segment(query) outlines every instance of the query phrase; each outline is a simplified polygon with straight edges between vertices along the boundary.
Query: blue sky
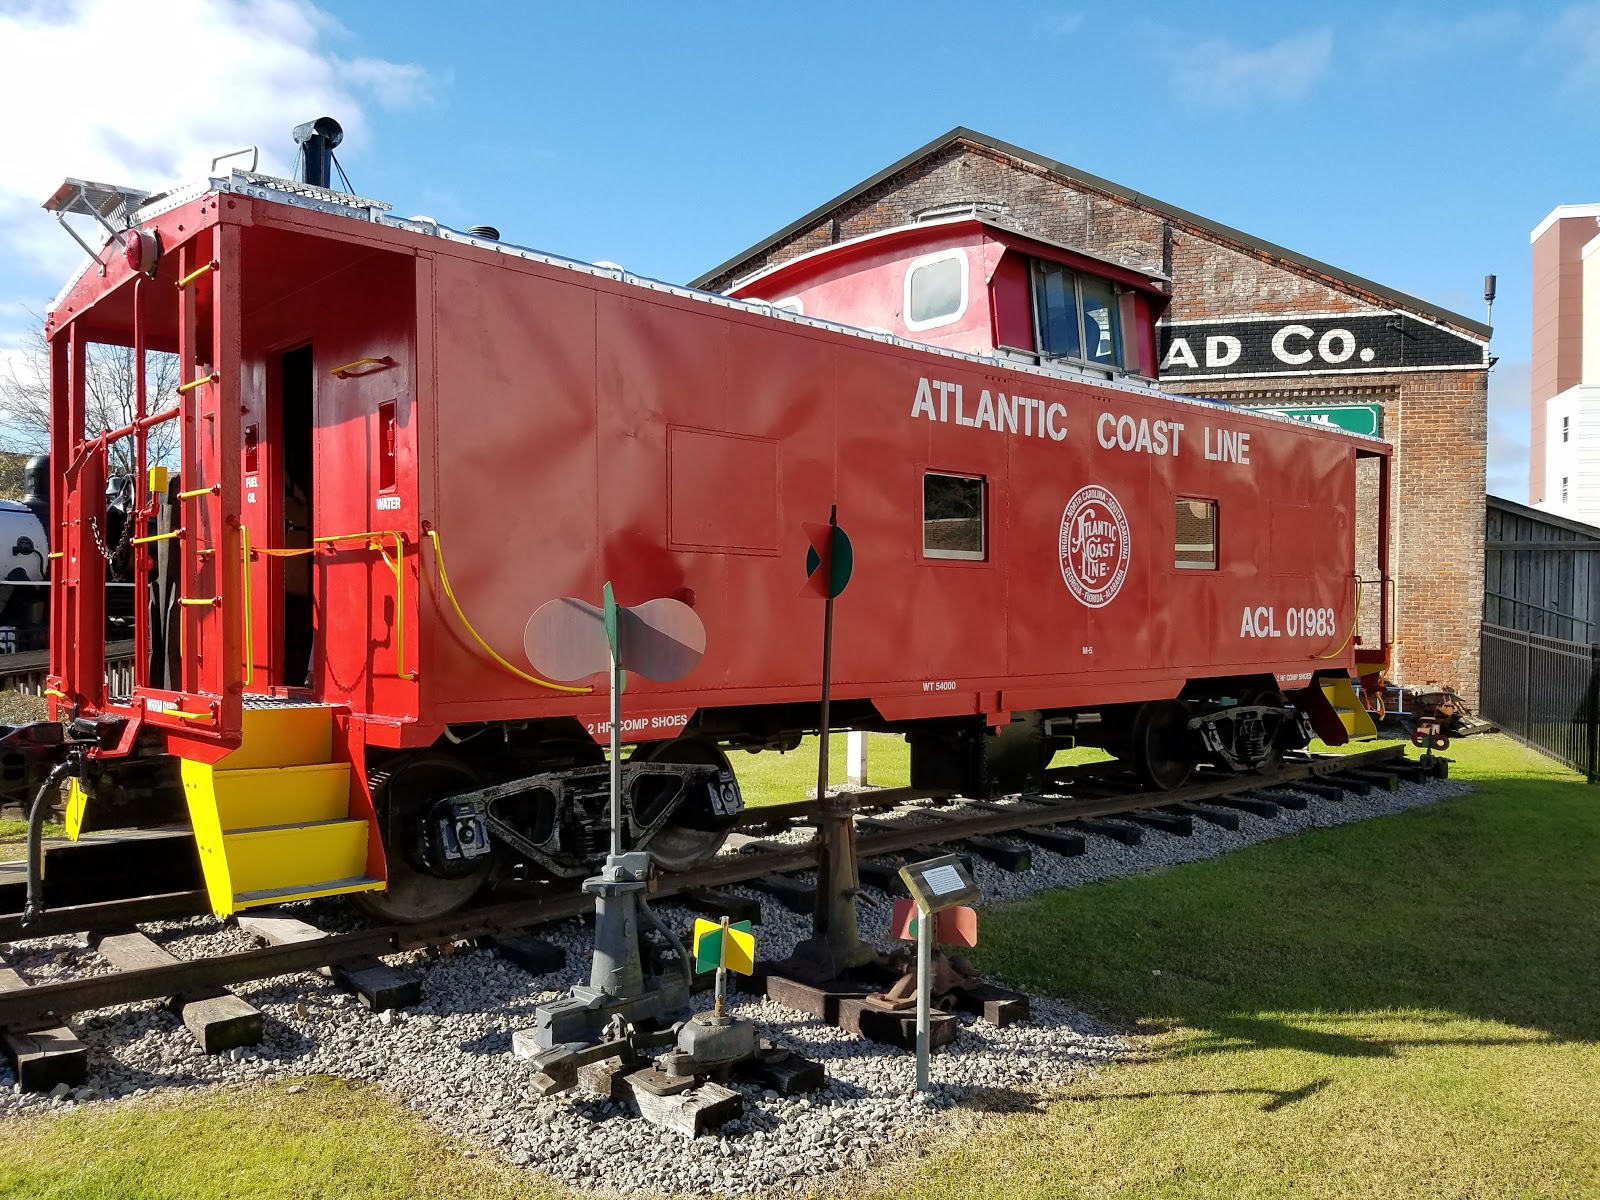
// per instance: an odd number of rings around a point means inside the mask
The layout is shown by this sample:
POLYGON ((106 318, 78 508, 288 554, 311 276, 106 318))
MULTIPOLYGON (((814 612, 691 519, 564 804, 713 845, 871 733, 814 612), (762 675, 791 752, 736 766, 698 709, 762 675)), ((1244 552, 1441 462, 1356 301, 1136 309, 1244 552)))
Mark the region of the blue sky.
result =
MULTIPOLYGON (((1600 200, 1592 149, 1600 117, 1600 4, 1412 4, 1153 3, 1113 6, 1025 3, 572 5, 279 0, 172 0, 163 21, 177 29, 198 77, 163 68, 141 76, 138 97, 118 106, 101 92, 54 107, 51 121, 7 121, 0 148, 14 166, 0 190, 0 347, 52 296, 78 252, 32 207, 67 173, 152 185, 203 171, 211 154, 254 141, 285 167, 291 124, 327 112, 348 126, 342 160, 357 190, 451 224, 492 223, 517 242, 684 282, 955 125, 967 125, 1475 317, 1482 315, 1482 275, 1499 275, 1491 398, 1491 491, 1526 498, 1529 230, 1556 204, 1600 200), (194 94, 216 97, 197 113, 194 94)), ((44 78, 61 66, 91 60, 128 17, 116 0, 0 0, 0 113, 55 87, 44 78)))

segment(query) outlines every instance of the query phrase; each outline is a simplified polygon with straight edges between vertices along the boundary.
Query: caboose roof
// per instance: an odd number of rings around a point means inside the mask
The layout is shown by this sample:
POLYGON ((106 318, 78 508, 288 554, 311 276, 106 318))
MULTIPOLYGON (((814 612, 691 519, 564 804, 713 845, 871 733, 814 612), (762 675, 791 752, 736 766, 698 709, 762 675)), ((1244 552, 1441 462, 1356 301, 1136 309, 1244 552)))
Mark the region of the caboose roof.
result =
POLYGON ((920 162, 957 143, 965 143, 999 154, 1163 217, 1209 237, 1281 263, 1293 269, 1329 280, 1348 291, 1363 293, 1401 309, 1463 329, 1486 339, 1493 329, 1485 323, 1331 265, 1082 170, 964 127, 956 127, 831 199, 694 280, 690 286, 703 289, 722 276, 820 222, 851 201, 920 162))
POLYGON ((777 281, 781 277, 806 275, 821 267, 830 267, 861 253, 877 251, 903 242, 909 249, 944 239, 949 233, 969 225, 981 230, 989 239, 1036 256, 1066 261, 1075 265, 1088 265, 1105 277, 1160 297, 1163 305, 1169 298, 1170 277, 1161 273, 1137 269, 1106 256, 1046 238, 1020 228, 989 212, 966 211, 956 214, 880 230, 823 247, 769 266, 735 282, 727 294, 736 295, 758 283, 777 281))

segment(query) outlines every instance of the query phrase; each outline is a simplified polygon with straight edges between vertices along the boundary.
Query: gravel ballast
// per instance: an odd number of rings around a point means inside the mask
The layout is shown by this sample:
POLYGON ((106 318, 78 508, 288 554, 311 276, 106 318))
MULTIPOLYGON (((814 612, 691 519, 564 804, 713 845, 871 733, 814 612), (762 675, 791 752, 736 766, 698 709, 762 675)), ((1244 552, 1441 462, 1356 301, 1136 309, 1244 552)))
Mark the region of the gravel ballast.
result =
MULTIPOLYGON (((322 1074, 370 1082, 462 1140, 463 1154, 489 1153, 568 1182, 605 1192, 729 1193, 799 1188, 925 1142, 941 1111, 963 1104, 1027 1108, 1076 1072, 1112 1061, 1128 1047, 1115 1032, 1055 1001, 1033 998, 1030 1019, 1000 1030, 963 1015, 955 1043, 933 1056, 933 1093, 912 1096, 913 1056, 865 1042, 760 999, 734 995, 733 1010, 758 1022, 767 1037, 823 1065, 829 1076, 824 1090, 790 1100, 745 1084, 746 1114, 714 1136, 692 1141, 634 1118, 620 1106, 576 1095, 539 1099, 529 1089, 530 1066, 510 1054, 511 1031, 532 1024, 533 1008, 586 976, 590 929, 576 919, 535 932, 567 950, 568 966, 560 973, 533 977, 488 949, 409 953, 385 960, 423 980, 423 1001, 413 1009, 375 1015, 318 975, 293 975, 235 989, 267 1015, 263 1044, 207 1058, 168 1008, 152 1002, 81 1015, 72 1024, 91 1052, 89 1086, 45 1096, 21 1094, 0 1068, 0 1115, 133 1100, 153 1090, 322 1074)), ((1471 790, 1460 782, 1417 784, 1336 802, 1310 797, 1307 808, 1266 819, 1241 813, 1238 833, 1198 820, 1189 838, 1146 829, 1138 847, 1090 834, 1084 855, 1068 858, 1033 846, 1031 871, 1012 874, 979 859, 973 866, 986 903, 1163 868, 1287 834, 1394 813, 1471 790)), ((33 983, 103 972, 106 965, 71 938, 16 942, 5 957, 33 983)), ((143 927, 179 958, 246 949, 253 943, 242 931, 207 918, 143 927)), ((810 920, 753 891, 734 888, 761 901, 764 921, 757 932, 761 958, 781 958, 810 931, 810 920)), ((863 937, 885 945, 891 899, 868 887, 859 911, 863 937)), ((319 901, 300 913, 325 928, 350 924, 346 908, 319 901)), ((693 914, 666 901, 654 907, 675 929, 688 929, 693 914)), ((803 831, 767 839, 805 838, 803 831)))

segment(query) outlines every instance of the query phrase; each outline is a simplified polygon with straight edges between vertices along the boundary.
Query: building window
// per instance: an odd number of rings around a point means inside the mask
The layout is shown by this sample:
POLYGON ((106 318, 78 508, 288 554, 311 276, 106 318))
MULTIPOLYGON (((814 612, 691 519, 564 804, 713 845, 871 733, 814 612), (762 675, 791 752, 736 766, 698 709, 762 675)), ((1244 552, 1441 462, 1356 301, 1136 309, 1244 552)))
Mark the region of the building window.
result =
POLYGON ((985 480, 981 477, 954 475, 929 471, 923 476, 923 553, 926 558, 943 559, 982 560, 986 557, 985 538, 985 480))
POLYGON ((1119 299, 1115 287, 1109 280, 1082 274, 1055 263, 1036 260, 1033 265, 1036 342, 1042 358, 1071 360, 1118 369, 1124 365, 1119 299))
POLYGON ((1215 501, 1179 497, 1175 506, 1175 566, 1180 569, 1213 570, 1217 568, 1217 505, 1215 501))
POLYGON ((1562 502, 1568 502, 1568 477, 1562 477, 1561 482, 1561 498, 1562 502))
POLYGON ((1569 441, 1569 427, 1570 417, 1563 416, 1562 421, 1562 440, 1564 444, 1569 441))
POLYGON ((913 261, 907 270, 904 302, 905 324, 910 330, 921 330, 951 324, 960 318, 967 306, 968 290, 968 258, 963 250, 939 252, 913 261))

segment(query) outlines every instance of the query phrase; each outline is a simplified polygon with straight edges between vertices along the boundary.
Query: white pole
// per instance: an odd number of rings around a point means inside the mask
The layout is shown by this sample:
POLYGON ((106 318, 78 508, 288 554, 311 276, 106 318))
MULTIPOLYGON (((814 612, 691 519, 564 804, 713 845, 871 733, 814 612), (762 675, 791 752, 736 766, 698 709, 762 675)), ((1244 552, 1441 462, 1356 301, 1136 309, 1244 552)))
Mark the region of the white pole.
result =
POLYGON ((918 908, 916 1044, 916 1091, 923 1092, 930 1090, 930 1065, 931 979, 933 936, 933 915, 918 908))
POLYGON ((868 736, 864 731, 852 730, 847 733, 847 777, 850 784, 856 786, 866 786, 868 782, 868 736))

